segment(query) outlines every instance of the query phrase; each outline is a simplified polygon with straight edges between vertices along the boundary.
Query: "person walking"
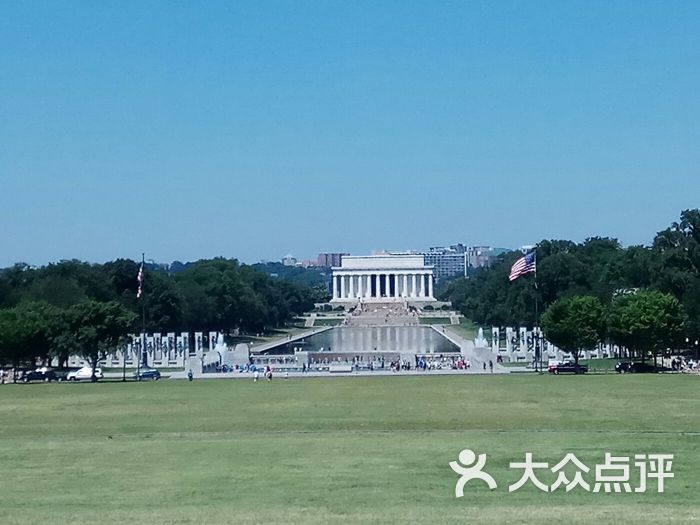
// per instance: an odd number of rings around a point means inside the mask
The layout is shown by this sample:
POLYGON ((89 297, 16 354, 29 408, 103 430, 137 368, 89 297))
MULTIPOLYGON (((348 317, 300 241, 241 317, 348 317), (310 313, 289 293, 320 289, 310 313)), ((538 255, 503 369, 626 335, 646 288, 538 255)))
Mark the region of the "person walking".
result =
POLYGON ((490 359, 489 361, 489 364, 490 372, 493 373, 493 363, 490 359))

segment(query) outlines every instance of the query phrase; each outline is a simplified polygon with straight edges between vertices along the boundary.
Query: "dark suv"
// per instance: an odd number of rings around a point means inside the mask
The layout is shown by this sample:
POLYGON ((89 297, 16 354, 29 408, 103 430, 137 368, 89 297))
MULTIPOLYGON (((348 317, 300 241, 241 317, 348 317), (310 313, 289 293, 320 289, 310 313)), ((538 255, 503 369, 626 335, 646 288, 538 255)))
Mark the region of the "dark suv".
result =
POLYGON ((549 373, 555 374, 566 373, 583 374, 588 371, 587 365, 577 364, 573 361, 567 361, 565 362, 550 365, 548 368, 549 373))
POLYGON ((32 381, 38 381, 49 382, 58 380, 58 377, 54 371, 45 369, 37 369, 32 371, 24 371, 20 376, 19 380, 24 383, 28 383, 32 381))
POLYGON ((618 362, 615 367, 616 372, 621 373, 652 373, 657 372, 663 370, 663 367, 657 367, 652 364, 639 362, 618 362))
POLYGON ((158 380, 162 377, 160 373, 157 369, 153 369, 145 368, 147 369, 142 369, 137 372, 134 372, 135 379, 138 381, 145 380, 158 380))

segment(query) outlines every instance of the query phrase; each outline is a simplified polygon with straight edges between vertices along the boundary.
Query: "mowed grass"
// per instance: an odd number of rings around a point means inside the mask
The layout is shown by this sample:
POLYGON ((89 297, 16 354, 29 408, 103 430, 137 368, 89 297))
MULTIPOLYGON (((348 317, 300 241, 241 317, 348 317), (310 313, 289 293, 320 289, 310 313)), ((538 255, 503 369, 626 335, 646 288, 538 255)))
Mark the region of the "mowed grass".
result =
MULTIPOLYGON (((483 376, 373 377, 276 380, 254 384, 251 380, 208 380, 129 383, 22 385, 0 387, 0 522, 7 523, 513 523, 697 523, 700 518, 700 409, 697 401, 700 378, 676 375, 532 376, 483 376), (667 481, 665 494, 657 494, 654 486, 642 494, 594 494, 581 491, 542 493, 530 485, 510 494, 507 486, 519 479, 521 471, 509 469, 509 461, 523 461, 526 451, 552 466, 570 451, 593 469, 607 451, 619 456, 640 453, 673 453, 675 479, 667 481), (478 481, 469 483, 461 500, 454 497, 456 477, 448 465, 464 447, 489 454, 486 469, 500 484, 492 493, 478 481)), ((547 483, 555 479, 551 473, 540 477, 547 483)))

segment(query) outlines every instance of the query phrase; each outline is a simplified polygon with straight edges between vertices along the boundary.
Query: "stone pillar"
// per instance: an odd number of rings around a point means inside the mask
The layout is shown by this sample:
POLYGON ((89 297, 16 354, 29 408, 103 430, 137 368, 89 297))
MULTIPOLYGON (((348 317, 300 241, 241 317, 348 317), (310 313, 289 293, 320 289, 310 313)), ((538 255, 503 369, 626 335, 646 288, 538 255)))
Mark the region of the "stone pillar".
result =
POLYGON ((431 274, 428 274, 428 287, 429 285, 428 292, 428 296, 431 298, 433 298, 433 291, 434 293, 433 284, 433 278, 431 274))
POLYGON ((408 279, 408 278, 407 274, 403 274, 402 297, 407 297, 408 279))
POLYGON ((334 275, 332 280, 333 290, 333 299, 337 299, 338 297, 338 283, 337 281, 338 277, 334 275))
POLYGON ((355 298, 354 281, 354 277, 356 277, 352 274, 350 274, 349 277, 349 296, 352 300, 353 299, 355 298))
POLYGON ((411 274, 411 290, 410 297, 415 297, 417 296, 416 291, 416 287, 417 283, 416 274, 411 274))
POLYGON ((420 282, 419 293, 419 297, 421 297, 421 298, 425 297, 425 274, 419 274, 420 282))
POLYGON ((389 291, 390 293, 389 286, 389 274, 384 274, 384 295, 387 297, 389 297, 389 291))
POLYGON ((343 299, 346 297, 345 282, 345 276, 341 274, 340 276, 341 294, 341 299, 343 299))

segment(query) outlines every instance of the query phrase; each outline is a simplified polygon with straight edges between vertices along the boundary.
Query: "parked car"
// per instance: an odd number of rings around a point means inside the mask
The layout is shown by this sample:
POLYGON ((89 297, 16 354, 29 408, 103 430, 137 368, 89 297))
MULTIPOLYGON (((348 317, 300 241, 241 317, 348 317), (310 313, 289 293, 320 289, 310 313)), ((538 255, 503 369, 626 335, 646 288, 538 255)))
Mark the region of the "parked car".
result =
POLYGON ((554 363, 549 365, 548 368, 549 373, 555 374, 566 373, 583 374, 588 371, 587 365, 577 364, 573 361, 566 361, 561 363, 554 363))
POLYGON ((58 377, 54 371, 44 367, 31 371, 23 371, 19 379, 22 383, 28 383, 32 381, 38 381, 49 382, 58 380, 58 377))
POLYGON ((620 362, 616 364, 615 369, 618 373, 653 373, 662 370, 662 367, 657 367, 652 364, 648 363, 638 362, 620 362))
POLYGON ((149 368, 145 368, 133 373, 137 381, 146 380, 160 380, 161 376, 160 372, 156 369, 149 368))
MULTIPOLYGON (((87 380, 91 380, 92 376, 92 367, 86 366, 76 370, 70 371, 66 376, 66 380, 72 381, 87 380)), ((95 378, 98 380, 103 378, 103 374, 100 368, 96 368, 95 373, 95 378)))

